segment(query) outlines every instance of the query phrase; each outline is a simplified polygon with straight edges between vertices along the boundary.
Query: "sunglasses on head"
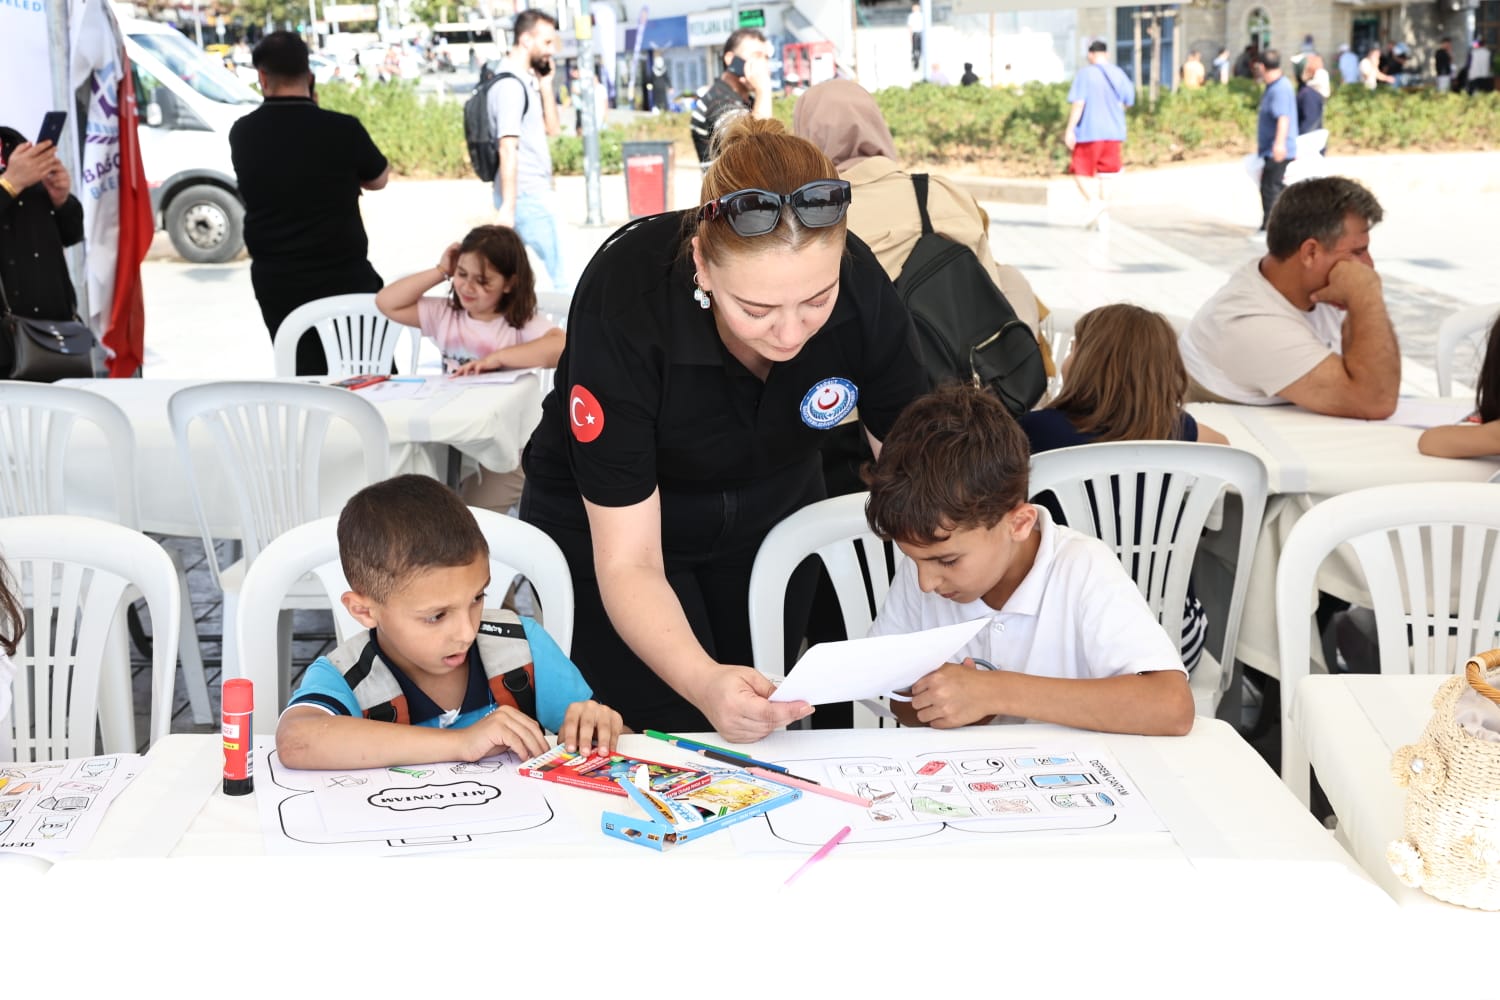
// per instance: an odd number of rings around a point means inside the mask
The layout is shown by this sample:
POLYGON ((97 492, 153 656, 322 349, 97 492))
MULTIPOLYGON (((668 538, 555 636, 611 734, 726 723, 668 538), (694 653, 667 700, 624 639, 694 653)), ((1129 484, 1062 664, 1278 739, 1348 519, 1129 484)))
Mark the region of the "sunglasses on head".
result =
POLYGON ((807 183, 789 194, 781 194, 761 189, 746 189, 730 193, 703 205, 697 214, 700 221, 710 221, 722 218, 742 237, 754 237, 771 232, 779 222, 783 204, 788 205, 801 224, 810 228, 823 228, 835 225, 844 217, 852 197, 851 185, 845 180, 818 180, 807 183))

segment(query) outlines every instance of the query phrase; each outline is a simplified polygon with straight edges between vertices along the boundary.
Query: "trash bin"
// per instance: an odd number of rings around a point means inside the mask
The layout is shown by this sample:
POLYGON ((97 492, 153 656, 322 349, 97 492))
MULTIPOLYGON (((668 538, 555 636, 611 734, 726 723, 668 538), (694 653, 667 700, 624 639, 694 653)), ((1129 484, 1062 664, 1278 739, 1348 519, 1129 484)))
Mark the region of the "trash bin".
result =
POLYGON ((623 143, 622 150, 629 215, 632 219, 668 211, 671 207, 671 190, 674 156, 672 143, 659 141, 623 143))

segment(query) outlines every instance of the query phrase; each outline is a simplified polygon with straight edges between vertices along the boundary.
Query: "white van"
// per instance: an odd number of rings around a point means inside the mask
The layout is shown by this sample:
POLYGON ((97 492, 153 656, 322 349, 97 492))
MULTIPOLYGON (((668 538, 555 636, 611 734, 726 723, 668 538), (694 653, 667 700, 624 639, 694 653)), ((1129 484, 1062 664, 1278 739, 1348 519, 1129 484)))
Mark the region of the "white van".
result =
POLYGON ((121 18, 126 50, 134 71, 137 102, 141 112, 140 144, 158 230, 166 229, 178 254, 193 263, 216 263, 231 260, 242 249, 244 209, 238 190, 227 137, 234 122, 260 104, 261 96, 235 76, 222 62, 201 50, 170 25, 121 18))

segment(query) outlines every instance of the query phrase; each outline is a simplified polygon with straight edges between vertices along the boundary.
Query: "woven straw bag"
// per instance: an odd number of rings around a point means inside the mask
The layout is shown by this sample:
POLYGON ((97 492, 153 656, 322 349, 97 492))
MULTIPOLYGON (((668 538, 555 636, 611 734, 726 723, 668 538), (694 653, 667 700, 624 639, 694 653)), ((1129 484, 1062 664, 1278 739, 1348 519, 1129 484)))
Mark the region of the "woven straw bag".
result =
POLYGON ((1402 747, 1392 756, 1391 771, 1397 783, 1407 788, 1403 839, 1392 842, 1387 851, 1387 861, 1401 881, 1444 901, 1485 910, 1500 910, 1500 742, 1490 742, 1473 735, 1454 719, 1461 695, 1470 689, 1499 706, 1500 691, 1489 682, 1500 681, 1500 650, 1491 650, 1468 660, 1464 676, 1453 676, 1442 685, 1433 701, 1435 713, 1418 743, 1402 747))

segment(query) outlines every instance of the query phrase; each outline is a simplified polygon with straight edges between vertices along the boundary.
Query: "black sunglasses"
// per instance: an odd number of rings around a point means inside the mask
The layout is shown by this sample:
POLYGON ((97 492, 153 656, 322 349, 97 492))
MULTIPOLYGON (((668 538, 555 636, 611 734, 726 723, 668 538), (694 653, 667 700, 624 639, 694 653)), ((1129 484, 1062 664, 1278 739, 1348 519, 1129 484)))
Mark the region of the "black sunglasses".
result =
POLYGON ((782 205, 788 205, 801 224, 810 228, 825 228, 836 224, 843 218, 852 199, 851 184, 843 180, 817 180, 805 184, 789 194, 781 194, 761 189, 746 189, 730 193, 703 205, 698 212, 699 221, 711 221, 723 217, 741 237, 754 237, 771 232, 780 221, 782 205))

